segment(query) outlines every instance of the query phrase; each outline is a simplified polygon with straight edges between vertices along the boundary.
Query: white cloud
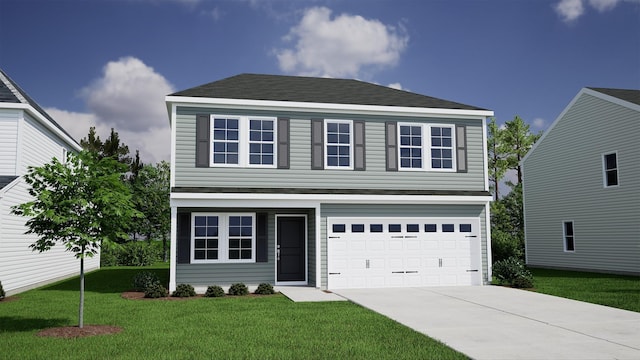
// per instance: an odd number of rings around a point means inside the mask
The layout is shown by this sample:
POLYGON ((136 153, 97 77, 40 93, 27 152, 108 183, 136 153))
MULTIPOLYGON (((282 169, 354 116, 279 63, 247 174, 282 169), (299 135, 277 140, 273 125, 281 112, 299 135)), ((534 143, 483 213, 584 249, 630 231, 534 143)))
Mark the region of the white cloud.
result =
POLYGON ((72 112, 53 108, 45 110, 78 141, 87 136, 90 127, 95 125, 97 133, 103 141, 109 136, 111 127, 118 133, 122 142, 127 145, 133 156, 136 149, 140 151, 142 162, 151 163, 170 159, 170 128, 164 97, 175 91, 166 79, 137 58, 126 57, 109 63, 104 67, 102 76, 80 92, 86 101, 89 113, 72 112))
POLYGON ((538 130, 543 129, 546 127, 546 120, 545 120, 541 118, 535 118, 532 123, 533 127, 538 130))
POLYGON ((393 66, 397 64, 401 53, 406 49, 409 38, 401 24, 397 27, 386 25, 375 19, 366 19, 357 15, 342 14, 332 18, 330 9, 323 7, 313 7, 305 11, 298 25, 294 26, 283 39, 288 42, 295 42, 292 48, 279 49, 275 51, 281 70, 287 73, 316 76, 337 77, 356 77, 365 68, 393 66))
POLYGON ((582 0, 562 0, 556 4, 554 8, 558 14, 562 17, 565 22, 571 22, 575 20, 579 17, 584 13, 584 8, 582 0))
POLYGON ((569 23, 573 22, 585 13, 585 3, 587 3, 593 8, 601 13, 613 9, 620 3, 624 1, 627 2, 631 2, 636 4, 640 4, 640 0, 560 0, 554 7, 559 16, 566 22, 569 23))
POLYGON ((396 83, 392 83, 388 85, 387 86, 394 89, 400 90, 404 90, 401 84, 397 82, 396 83))

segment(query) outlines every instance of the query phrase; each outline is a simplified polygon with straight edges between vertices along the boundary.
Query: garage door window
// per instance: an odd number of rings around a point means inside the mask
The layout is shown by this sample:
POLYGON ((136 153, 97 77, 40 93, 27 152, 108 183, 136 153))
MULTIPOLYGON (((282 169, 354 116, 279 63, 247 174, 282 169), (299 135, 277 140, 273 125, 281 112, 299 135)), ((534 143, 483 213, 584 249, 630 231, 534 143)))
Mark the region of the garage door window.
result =
POLYGON ((363 233, 364 231, 364 224, 352 224, 351 229, 352 232, 355 233, 363 233))
POLYGON ((389 224, 389 232, 401 232, 402 230, 402 226, 399 224, 389 224))
POLYGON ((443 224, 442 227, 442 232, 455 232, 455 228, 454 224, 443 224))
POLYGON ((383 232, 383 225, 381 224, 371 224, 370 227, 370 232, 375 233, 379 233, 383 232))
POLYGON ((437 232, 437 225, 435 224, 425 224, 425 232, 437 232))
POLYGON ((334 233, 343 233, 346 231, 346 227, 345 224, 334 224, 332 228, 334 233))
POLYGON ((419 232, 419 224, 407 224, 407 232, 419 232))
POLYGON ((460 224, 459 227, 459 231, 462 232, 472 232, 472 228, 471 224, 460 224))

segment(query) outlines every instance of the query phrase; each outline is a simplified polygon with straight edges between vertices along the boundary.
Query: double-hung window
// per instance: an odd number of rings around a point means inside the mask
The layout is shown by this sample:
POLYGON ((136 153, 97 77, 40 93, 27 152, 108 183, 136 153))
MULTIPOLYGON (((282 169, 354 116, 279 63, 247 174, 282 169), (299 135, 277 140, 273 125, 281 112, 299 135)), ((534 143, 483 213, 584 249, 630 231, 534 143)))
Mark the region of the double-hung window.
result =
POLYGON ((206 262, 210 263, 223 262, 255 262, 256 237, 255 232, 255 214, 249 213, 230 213, 226 214, 216 213, 193 213, 192 218, 191 263, 206 262))
POLYGON ((211 166, 269 167, 275 167, 276 151, 275 141, 276 133, 275 118, 242 116, 211 115, 212 147, 211 166))
POLYGON ((569 252, 574 252, 575 250, 574 233, 574 225, 573 221, 565 221, 564 220, 563 225, 564 250, 564 251, 569 252))
POLYGON ((455 139, 454 141, 455 126, 451 125, 417 124, 402 123, 398 124, 399 162, 399 170, 424 170, 447 171, 455 171, 455 139))
POLYGON ((353 169, 353 122, 350 120, 325 120, 325 168, 330 169, 353 169))
POLYGON ((617 153, 613 153, 603 154, 604 187, 610 187, 619 185, 618 178, 618 170, 617 153))

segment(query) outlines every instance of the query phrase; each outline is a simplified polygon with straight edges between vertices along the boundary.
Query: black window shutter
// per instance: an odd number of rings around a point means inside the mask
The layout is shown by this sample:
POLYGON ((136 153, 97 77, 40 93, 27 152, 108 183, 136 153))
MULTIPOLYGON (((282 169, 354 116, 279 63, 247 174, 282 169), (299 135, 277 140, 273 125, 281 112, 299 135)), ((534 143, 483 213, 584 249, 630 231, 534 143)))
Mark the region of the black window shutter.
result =
POLYGON ((191 213, 177 213, 177 263, 182 264, 189 264, 191 257, 190 251, 191 251, 190 245, 191 245, 191 213))
POLYGON ((196 117, 196 156, 195 154, 196 167, 209 167, 210 159, 209 160, 210 152, 210 116, 206 114, 197 114, 196 117))
POLYGON ((365 137, 365 121, 354 121, 354 170, 362 171, 366 169, 366 160, 365 137))
POLYGON ((457 172, 462 173, 468 172, 467 153, 467 145, 466 126, 462 125, 456 125, 456 146, 457 168, 457 172))
POLYGON ((323 119, 311 119, 311 139, 312 143, 311 154, 311 170, 320 170, 324 168, 324 123, 323 119))
POLYGON ((386 132, 385 141, 386 165, 386 171, 398 171, 398 157, 397 134, 397 122, 386 122, 385 125, 386 132))
POLYGON ((257 213, 256 216, 256 262, 268 262, 268 235, 267 231, 268 227, 268 217, 266 213, 257 213))
POLYGON ((290 167, 290 119, 285 117, 279 117, 277 120, 277 167, 280 169, 289 169, 290 167))

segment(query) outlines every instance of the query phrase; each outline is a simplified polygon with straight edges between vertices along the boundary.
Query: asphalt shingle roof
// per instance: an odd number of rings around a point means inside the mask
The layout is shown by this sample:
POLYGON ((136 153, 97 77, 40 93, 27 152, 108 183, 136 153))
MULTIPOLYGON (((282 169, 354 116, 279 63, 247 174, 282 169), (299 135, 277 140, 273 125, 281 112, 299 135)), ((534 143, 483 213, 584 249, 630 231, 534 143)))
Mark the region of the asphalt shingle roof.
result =
POLYGON ((626 89, 602 88, 589 87, 589 89, 611 96, 640 106, 640 90, 626 89))
POLYGON ((1 69, 0 70, 1 75, 0 80, 0 103, 22 103, 21 99, 11 90, 10 86, 14 88, 26 101, 32 107, 42 115, 70 138, 75 141, 71 135, 62 127, 36 102, 16 83, 1 69), (3 77, 8 83, 8 84, 3 81, 3 77))
POLYGON ((253 74, 241 74, 171 94, 173 96, 278 101, 367 105, 411 107, 475 110, 486 110, 477 107, 374 84, 356 80, 348 79, 323 78, 292 76, 253 74))

